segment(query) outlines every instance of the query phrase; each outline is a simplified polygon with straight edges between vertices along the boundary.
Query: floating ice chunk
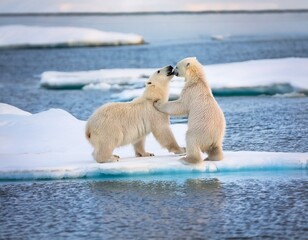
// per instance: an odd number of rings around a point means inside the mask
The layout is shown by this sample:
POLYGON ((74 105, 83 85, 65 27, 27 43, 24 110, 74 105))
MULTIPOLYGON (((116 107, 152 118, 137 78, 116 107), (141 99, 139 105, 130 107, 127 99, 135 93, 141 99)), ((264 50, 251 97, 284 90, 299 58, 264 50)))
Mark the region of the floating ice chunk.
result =
POLYGON ((144 83, 145 79, 152 74, 156 70, 148 69, 104 69, 100 70, 92 71, 70 72, 62 72, 50 71, 44 72, 41 76, 40 84, 43 87, 51 89, 80 89, 84 86, 92 83, 95 84, 103 83, 112 84, 119 84, 126 85, 140 83, 144 83))
MULTIPOLYGON (((308 70, 308 58, 287 58, 285 59, 258 60, 243 62, 222 64, 210 65, 204 67, 207 78, 215 96, 247 96, 285 94, 294 92, 308 96, 308 86, 307 82, 308 70)), ((124 100, 130 100, 140 95, 143 90, 128 90, 128 86, 142 85, 146 80, 156 69, 105 69, 101 70, 84 72, 44 72, 41 76, 41 86, 48 88, 60 89, 71 88, 80 88, 91 83, 98 84, 98 83, 119 84, 120 88, 124 92, 112 96, 124 100)), ((178 97, 184 84, 184 79, 175 77, 170 84, 170 90, 171 100, 178 97)))
MULTIPOLYGON (((181 156, 174 155, 161 148, 152 135, 147 138, 146 145, 147 151, 154 152, 157 156, 144 158, 135 158, 131 146, 126 146, 115 150, 115 154, 120 155, 120 162, 99 164, 94 161, 91 154, 92 148, 88 143, 84 135, 85 122, 77 119, 66 111, 59 109, 52 109, 41 113, 20 115, 18 110, 15 115, 10 112, 6 114, 0 114, 0 179, 51 179, 93 177, 101 177, 113 175, 126 175, 139 174, 193 172, 221 172, 296 169, 308 169, 308 153, 281 153, 259 152, 225 152, 225 160, 217 162, 204 162, 196 166, 184 164, 179 160, 181 156)), ((182 147, 185 143, 185 133, 187 129, 187 124, 177 124, 171 126, 176 138, 182 147)), ((15 107, 6 106, 7 110, 15 107)))
POLYGON ((91 83, 87 85, 86 85, 81 89, 86 90, 99 90, 104 91, 115 90, 120 89, 120 86, 117 84, 110 84, 102 82, 103 83, 99 83, 97 84, 91 83))
POLYGON ((214 35, 210 37, 212 38, 210 39, 218 41, 222 41, 231 36, 229 35, 214 35))
POLYGON ((125 90, 120 93, 116 93, 111 95, 111 97, 121 101, 122 100, 130 100, 142 95, 143 91, 144 93, 144 88, 142 89, 129 89, 125 90))
MULTIPOLYGON (((126 89, 119 93, 112 94, 112 98, 123 101, 127 100, 131 100, 137 97, 141 96, 144 91, 144 88, 139 88, 135 89, 126 89)), ((176 78, 176 80, 171 81, 170 86, 169 95, 169 99, 172 100, 177 99, 180 95, 182 89, 184 85, 184 83, 183 79, 176 78)))
POLYGON ((306 94, 297 92, 292 92, 290 93, 280 94, 276 94, 272 97, 281 98, 300 98, 307 97, 306 94))
POLYGON ((100 164, 93 161, 89 153, 80 152, 52 153, 30 154, 0 154, 0 179, 51 179, 72 178, 95 177, 106 177, 122 175, 153 174, 161 173, 165 174, 202 172, 206 173, 229 172, 276 170, 296 170, 307 169, 308 153, 280 153, 258 152, 225 152, 226 156, 224 160, 217 162, 204 162, 198 165, 187 165, 182 163, 179 156, 173 155, 158 155, 154 157, 138 158, 133 157, 127 158, 121 158, 119 162, 100 164))
POLYGON ((143 44, 144 41, 143 37, 135 34, 130 34, 111 32, 106 32, 94 29, 71 27, 46 27, 32 26, 12 25, 0 27, 0 48, 10 48, 44 47, 65 47, 88 46, 97 46, 120 45, 130 45, 143 44))

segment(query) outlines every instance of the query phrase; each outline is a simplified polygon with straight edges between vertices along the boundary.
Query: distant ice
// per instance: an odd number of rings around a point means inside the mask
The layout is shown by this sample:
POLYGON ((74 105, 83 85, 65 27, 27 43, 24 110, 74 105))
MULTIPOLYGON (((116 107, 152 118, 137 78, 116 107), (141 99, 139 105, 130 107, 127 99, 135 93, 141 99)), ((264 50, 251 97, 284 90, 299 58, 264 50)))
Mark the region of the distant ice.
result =
MULTIPOLYGON (((60 109, 53 109, 35 114, 19 114, 24 112, 6 104, 0 104, 0 179, 12 179, 16 180, 27 179, 59 179, 66 178, 99 177, 114 175, 148 174, 155 173, 198 172, 250 171, 265 170, 298 169, 308 169, 308 153, 238 152, 225 152, 225 160, 218 162, 205 162, 197 166, 185 165, 179 161, 180 156, 169 153, 161 148, 152 135, 148 136, 146 144, 147 151, 155 153, 156 157, 140 158, 135 158, 132 147, 128 146, 116 149, 115 154, 122 156, 119 162, 99 164, 94 161, 91 155, 92 149, 86 140, 84 134, 85 122, 77 119, 67 112, 60 109)), ((187 128, 187 124, 172 125, 172 129, 180 145, 185 146, 185 133, 187 128)))
POLYGON ((0 26, 0 48, 9 48, 46 47, 65 47, 88 46, 130 45, 143 44, 144 40, 142 36, 134 34, 130 34, 113 32, 106 32, 94 29, 71 27, 44 27, 34 26, 12 25, 7 26, 0 26))
POLYGON ((221 41, 225 40, 227 38, 231 36, 229 35, 212 35, 211 38, 212 40, 221 41))
POLYGON ((120 86, 117 84, 111 84, 103 82, 97 84, 91 83, 89 84, 84 86, 82 89, 85 90, 96 90, 107 91, 116 89, 120 89, 120 86))
MULTIPOLYGON (((243 96, 272 95, 279 94, 298 93, 308 96, 308 58, 286 58, 284 59, 257 60, 242 62, 211 65, 204 66, 207 78, 212 88, 214 94, 218 96, 243 96)), ((53 89, 79 88, 90 89, 102 89, 106 92, 106 85, 100 83, 105 83, 109 84, 111 89, 115 84, 121 92, 113 95, 113 97, 123 100, 130 100, 140 95, 143 90, 141 88, 146 80, 156 69, 103 69, 103 70, 80 72, 44 72, 41 76, 41 86, 53 89), (83 87, 90 84, 91 87, 83 87), (139 87, 131 87, 139 85, 139 87)), ((170 87, 171 98, 177 98, 179 95, 184 84, 184 79, 175 77, 172 81, 170 87)))
POLYGON ((95 84, 97 89, 99 86, 99 84, 104 83, 111 85, 111 86, 117 84, 127 85, 139 83, 143 83, 144 85, 144 80, 153 73, 153 69, 103 69, 101 70, 88 71, 72 72, 64 72, 48 71, 41 74, 41 78, 40 83, 42 87, 53 89, 71 89, 78 88, 80 89, 86 86, 91 84, 91 88, 94 88, 95 84))
POLYGON ((301 98, 306 97, 306 94, 302 93, 294 92, 289 92, 291 93, 280 94, 276 94, 272 97, 281 98, 301 98))

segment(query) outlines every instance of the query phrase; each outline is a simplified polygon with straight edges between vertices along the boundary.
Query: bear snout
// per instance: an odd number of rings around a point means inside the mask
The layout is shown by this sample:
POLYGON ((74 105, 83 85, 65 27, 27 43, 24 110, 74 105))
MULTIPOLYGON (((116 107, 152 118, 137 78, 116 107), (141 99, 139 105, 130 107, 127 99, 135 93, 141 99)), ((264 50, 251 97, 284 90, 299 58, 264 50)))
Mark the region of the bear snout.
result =
POLYGON ((174 67, 173 73, 175 76, 179 76, 179 73, 177 69, 175 68, 174 67))
POLYGON ((167 76, 170 76, 174 74, 174 71, 172 70, 174 70, 172 66, 170 64, 167 68, 167 76))

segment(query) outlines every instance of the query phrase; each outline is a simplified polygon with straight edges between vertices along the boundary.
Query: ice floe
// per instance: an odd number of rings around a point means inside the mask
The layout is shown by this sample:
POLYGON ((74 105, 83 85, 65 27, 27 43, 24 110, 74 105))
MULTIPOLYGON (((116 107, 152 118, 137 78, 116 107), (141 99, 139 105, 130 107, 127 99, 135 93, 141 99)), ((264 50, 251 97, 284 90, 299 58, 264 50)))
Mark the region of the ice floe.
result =
MULTIPOLYGON (((242 62, 211 65, 204 66, 207 78, 216 96, 251 96, 264 95, 287 94, 294 93, 301 96, 308 96, 308 58, 286 58, 284 59, 257 60, 242 62)), ((92 89, 101 89, 105 91, 107 88, 111 89, 115 86, 121 91, 112 96, 121 100, 130 100, 140 95, 143 90, 141 89, 145 81, 156 69, 101 69, 103 70, 79 72, 44 72, 41 76, 40 85, 46 88, 57 89, 77 88, 92 89)), ((177 98, 179 95, 184 84, 184 79, 175 77, 172 81, 170 87, 171 98, 177 98)))
MULTIPOLYGON (((156 157, 134 158, 132 147, 128 146, 116 149, 115 153, 121 156, 120 162, 99 164, 94 161, 91 155, 92 150, 85 138, 84 133, 85 122, 77 119, 66 111, 59 109, 53 109, 35 114, 30 114, 6 104, 0 104, 0 179, 5 180, 81 178, 86 177, 103 177, 108 176, 161 173, 198 172, 219 172, 294 169, 308 169, 308 153, 286 153, 264 152, 225 152, 225 160, 218 162, 204 162, 197 166, 185 165, 179 161, 180 157, 169 153, 161 148, 152 135, 148 136, 146 144, 147 151, 155 153, 156 157)), ((172 129, 180 145, 185 146, 185 133, 187 128, 187 124, 172 125, 172 129)))
POLYGON ((142 36, 134 34, 111 32, 107 32, 94 29, 74 27, 46 27, 34 26, 12 25, 0 26, 0 48, 16 48, 39 47, 65 47, 88 46, 99 46, 122 45, 135 45, 144 43, 144 40, 142 36))

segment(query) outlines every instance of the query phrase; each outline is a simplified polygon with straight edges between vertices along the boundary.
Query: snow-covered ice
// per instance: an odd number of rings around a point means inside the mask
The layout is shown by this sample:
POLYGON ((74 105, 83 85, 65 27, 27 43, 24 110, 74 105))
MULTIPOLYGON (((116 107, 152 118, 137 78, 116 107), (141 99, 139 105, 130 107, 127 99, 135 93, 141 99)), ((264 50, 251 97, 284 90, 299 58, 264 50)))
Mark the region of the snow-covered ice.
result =
POLYGON ((34 26, 12 25, 0 26, 0 48, 25 47, 60 47, 87 46, 122 45, 130 45, 143 44, 144 40, 142 36, 134 34, 130 34, 113 32, 106 32, 94 29, 71 27, 46 27, 34 26))
MULTIPOLYGON (((151 69, 104 69, 100 70, 87 71, 73 72, 66 72, 48 71, 41 74, 41 78, 40 82, 41 86, 48 88, 56 89, 69 88, 81 88, 88 85, 92 84, 92 86, 98 84, 103 83, 107 84, 111 86, 117 84, 123 84, 121 85, 130 84, 134 84, 144 82, 145 78, 151 75, 155 70, 151 69)), ((106 85, 102 88, 105 89, 106 85)))
MULTIPOLYGON (((55 179, 66 178, 99 177, 115 175, 158 173, 195 172, 214 172, 237 171, 293 169, 308 169, 308 153, 241 152, 225 152, 225 160, 218 162, 205 162, 197 166, 185 165, 179 161, 180 156, 171 154, 161 148, 152 135, 148 136, 146 147, 147 151, 155 153, 156 157, 140 158, 134 158, 132 147, 128 146, 116 149, 115 153, 122 157, 119 162, 99 164, 94 161, 91 155, 92 149, 86 140, 84 134, 85 122, 77 119, 66 111, 59 109, 53 109, 35 114, 30 114, 7 104, 0 104, 0 179, 55 179)), ((171 125, 173 131, 180 145, 185 146, 185 132, 187 128, 186 124, 171 125)))
POLYGON ((0 115, 6 115, 4 114, 11 115, 9 114, 14 115, 31 115, 31 113, 24 111, 18 108, 8 104, 2 103, 0 103, 0 115))
MULTIPOLYGON (((242 62, 222 64, 210 65, 204 66, 207 78, 213 90, 214 94, 221 95, 260 95, 265 94, 269 95, 282 94, 287 94, 289 95, 281 95, 286 97, 301 96, 308 96, 308 58, 286 58, 284 59, 257 60, 242 62), (300 93, 294 95, 289 93, 300 93)), ((139 96, 143 89, 139 87, 132 90, 130 86, 142 86, 146 79, 157 69, 101 69, 103 70, 79 72, 54 72, 49 71, 42 73, 40 83, 43 87, 56 89, 75 88, 81 88, 85 85, 84 89, 101 89, 106 90, 106 87, 112 89, 115 84, 121 92, 113 95, 114 98, 118 98, 122 100, 129 100, 139 96)), ((170 87, 171 98, 177 98, 179 95, 184 84, 184 79, 175 77, 172 81, 170 87)))

